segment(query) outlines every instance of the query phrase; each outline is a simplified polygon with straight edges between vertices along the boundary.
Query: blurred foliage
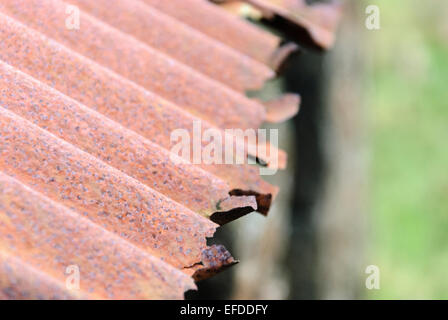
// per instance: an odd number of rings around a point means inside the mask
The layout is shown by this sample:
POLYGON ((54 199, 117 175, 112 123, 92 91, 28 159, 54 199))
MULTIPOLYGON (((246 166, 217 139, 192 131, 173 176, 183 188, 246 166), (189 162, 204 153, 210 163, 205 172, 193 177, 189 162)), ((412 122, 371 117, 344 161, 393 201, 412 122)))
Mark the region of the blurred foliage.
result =
POLYGON ((365 3, 378 5, 381 13, 381 30, 367 32, 368 47, 371 57, 370 89, 368 94, 370 127, 372 140, 371 187, 371 225, 370 229, 371 249, 368 263, 378 265, 381 271, 381 290, 367 291, 368 298, 381 299, 448 299, 448 60, 448 1, 442 0, 421 1, 415 0, 398 0, 378 1, 372 0, 365 3))

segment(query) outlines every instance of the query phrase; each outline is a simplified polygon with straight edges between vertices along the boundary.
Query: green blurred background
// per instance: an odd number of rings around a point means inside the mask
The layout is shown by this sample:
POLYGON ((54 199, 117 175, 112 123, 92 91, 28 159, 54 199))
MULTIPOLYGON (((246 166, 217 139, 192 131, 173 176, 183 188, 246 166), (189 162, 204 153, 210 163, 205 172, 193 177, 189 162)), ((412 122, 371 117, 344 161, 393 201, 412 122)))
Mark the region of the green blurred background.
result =
POLYGON ((388 0, 364 2, 378 5, 380 9, 381 29, 366 32, 368 49, 370 57, 368 101, 368 116, 371 144, 370 176, 371 210, 369 225, 368 259, 381 269, 381 290, 368 290, 368 298, 421 299, 448 299, 448 82, 448 0, 419 1, 415 0, 388 0))

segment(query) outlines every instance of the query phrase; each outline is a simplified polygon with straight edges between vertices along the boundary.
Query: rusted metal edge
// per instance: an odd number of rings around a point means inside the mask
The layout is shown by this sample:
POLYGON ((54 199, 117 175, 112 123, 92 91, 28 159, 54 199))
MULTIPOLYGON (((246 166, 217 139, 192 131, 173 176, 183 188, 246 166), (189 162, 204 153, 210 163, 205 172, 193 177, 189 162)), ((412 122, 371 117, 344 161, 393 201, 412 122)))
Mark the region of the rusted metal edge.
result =
POLYGON ((205 0, 189 0, 177 1, 155 0, 142 0, 146 4, 163 12, 213 38, 265 64, 270 65, 270 60, 273 53, 278 47, 281 42, 280 38, 255 26, 250 23, 228 13, 205 0))
POLYGON ((302 27, 308 33, 310 40, 316 45, 323 49, 328 49, 333 46, 335 39, 335 32, 340 20, 342 12, 342 5, 340 1, 334 0, 327 3, 318 3, 310 5, 306 4, 305 0, 287 1, 289 0, 242 0, 260 9, 264 16, 268 19, 272 19, 275 17, 279 17, 291 23, 291 25, 296 25, 302 27))
POLYGON ((286 43, 281 45, 278 49, 274 51, 270 60, 270 64, 271 68, 272 68, 278 72, 281 73, 287 60, 293 53, 300 52, 300 49, 298 45, 292 42, 288 42, 286 43))
MULTIPOLYGON (((175 272, 172 267, 87 219, 0 171, 0 232, 8 236, 0 238, 0 274, 0 298, 17 299, 134 299, 180 299, 183 292, 196 288, 189 280, 175 272), (67 266, 82 266, 83 281, 80 290, 68 290, 65 284, 67 275, 64 271, 67 266), (154 291, 161 288, 159 281, 169 288, 162 292, 154 291), (39 246, 39 255, 32 254, 35 246, 39 246), (116 272, 121 273, 119 284, 116 280, 116 272), (104 246, 100 251, 94 248, 100 244, 104 246), (102 270, 101 277, 96 277, 98 269, 102 270)), ((191 267, 186 267, 181 270, 188 275, 193 275, 194 281, 200 281, 224 270, 237 262, 222 245, 214 246, 203 249, 200 261, 191 267)))
POLYGON ((57 202, 79 212, 96 223, 112 231, 176 267, 182 267, 197 262, 201 252, 206 246, 205 238, 213 235, 217 225, 128 176, 87 153, 82 151, 22 118, 0 107, 0 122, 2 126, 0 168, 5 174, 15 177, 25 184, 30 186, 57 202))
POLYGON ((17 258, 11 253, 0 250, 0 300, 62 300, 85 299, 92 299, 91 295, 73 292, 67 292, 60 282, 41 271, 17 258))

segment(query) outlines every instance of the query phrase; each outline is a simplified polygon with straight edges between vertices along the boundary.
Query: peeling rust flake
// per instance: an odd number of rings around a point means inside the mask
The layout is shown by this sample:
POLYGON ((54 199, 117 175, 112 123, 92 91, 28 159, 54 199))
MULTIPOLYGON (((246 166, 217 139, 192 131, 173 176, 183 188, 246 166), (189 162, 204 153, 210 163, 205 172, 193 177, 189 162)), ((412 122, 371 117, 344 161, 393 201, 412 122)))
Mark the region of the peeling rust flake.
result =
POLYGON ((197 281, 201 281, 213 276, 222 271, 238 263, 238 261, 234 259, 224 246, 220 245, 214 245, 202 251, 202 260, 201 262, 186 269, 188 273, 192 274, 192 277, 197 281))

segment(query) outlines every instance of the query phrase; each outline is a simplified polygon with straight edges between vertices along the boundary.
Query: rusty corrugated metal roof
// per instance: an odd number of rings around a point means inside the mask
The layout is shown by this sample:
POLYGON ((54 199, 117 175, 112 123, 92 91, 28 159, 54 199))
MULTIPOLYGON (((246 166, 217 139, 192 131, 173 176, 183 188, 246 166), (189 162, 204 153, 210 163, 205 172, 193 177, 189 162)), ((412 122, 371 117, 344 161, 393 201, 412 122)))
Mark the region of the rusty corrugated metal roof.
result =
MULTIPOLYGON (((138 84, 139 89, 145 89, 154 92, 206 122, 222 128, 258 128, 266 118, 265 109, 262 105, 191 69, 150 47, 107 25, 83 12, 82 28, 74 32, 65 28, 58 28, 67 6, 64 2, 55 0, 42 2, 37 0, 23 1, 11 1, 5 0, 0 6, 2 11, 28 25, 57 40, 59 42, 46 41, 45 37, 28 28, 24 28, 21 35, 23 46, 22 54, 27 54, 26 50, 32 47, 38 50, 48 49, 62 51, 57 53, 64 62, 67 56, 74 56, 76 51, 104 66, 108 66, 108 72, 113 71, 131 81, 133 85, 138 84), (65 45, 73 50, 68 50, 60 44, 65 45), (42 21, 41 16, 49 17, 42 21)), ((36 65, 36 61, 32 61, 33 71, 47 72, 48 62, 44 60, 41 65, 36 65), (35 70, 38 66, 44 70, 35 70)), ((284 167, 286 156, 280 151, 280 167, 284 167)), ((17 55, 13 55, 14 60, 23 60, 17 55)), ((46 55, 41 58, 47 60, 52 56, 46 55)), ((77 78, 73 77, 70 82, 77 82, 77 78)), ((93 87, 92 95, 98 95, 93 87)), ((23 64, 31 61, 19 61, 23 64)), ((80 93, 85 96, 85 91, 80 93)))
MULTIPOLYGON (((286 51, 279 47, 280 40, 202 0, 172 1, 133 0, 95 1, 74 0, 81 10, 79 31, 65 28, 67 2, 57 0, 1 0, 0 9, 0 235, 0 298, 41 298, 45 299, 98 298, 182 298, 184 291, 195 287, 192 279, 200 280, 236 263, 223 246, 207 247, 206 238, 212 236, 216 227, 255 210, 266 214, 278 190, 261 179, 257 167, 248 165, 189 165, 175 162, 170 151, 170 133, 180 127, 192 133, 192 122, 201 120, 203 129, 257 128, 265 121, 281 121, 296 113, 297 96, 288 96, 266 105, 246 97, 243 91, 258 88, 275 73, 271 68, 286 51), (81 271, 81 291, 71 291, 65 285, 65 267, 79 264, 81 271)), ((286 155, 280 150, 280 167, 285 167, 286 155)))
MULTIPOLYGON (((145 88, 174 103, 185 110, 205 120, 222 128, 258 128, 265 119, 265 111, 263 106, 230 89, 226 86, 194 70, 163 54, 159 51, 112 27, 85 12, 81 13, 82 21, 82 27, 74 32, 64 27, 66 3, 58 0, 20 0, 6 0, 1 2, 0 7, 3 12, 26 25, 56 41, 61 45, 86 57, 145 88)), ((36 38, 31 31, 23 31, 29 34, 28 39, 36 38)))
MULTIPOLYGON (((20 175, 15 179, 0 172, 2 219, 0 225, 1 240, 0 249, 0 282, 2 286, 0 292, 10 298, 66 298, 74 295, 83 298, 126 298, 131 296, 135 298, 181 298, 184 290, 194 288, 192 279, 171 265, 157 258, 157 250, 147 246, 148 242, 160 243, 151 237, 145 240, 140 233, 122 228, 122 232, 128 232, 129 237, 136 234, 140 240, 130 241, 107 230, 109 225, 120 226, 106 217, 96 216, 104 221, 95 223, 63 205, 35 191, 38 187, 34 185, 32 189, 19 181, 20 175), (81 291, 68 291, 65 287, 65 276, 63 272, 70 265, 79 265, 81 269, 83 286, 81 291)), ((36 134, 29 124, 2 110, 0 116, 2 135, 12 134, 10 139, 25 143, 31 141, 22 137, 36 134)), ((51 144, 44 132, 39 132, 39 138, 46 141, 33 141, 37 143, 32 149, 39 150, 41 142, 51 144)), ((198 234, 198 239, 201 235, 197 225, 190 225, 198 234)), ((86 182, 85 187, 95 188, 93 184, 86 182)), ((176 239, 171 247, 177 252, 176 239)), ((60 154, 66 153, 69 149, 61 148, 60 154)), ((186 243, 185 250, 189 250, 190 246, 186 243)), ((185 230, 188 226, 177 226, 185 230)), ((60 163, 66 159, 58 158, 60 163)), ((184 219, 189 225, 190 219, 184 219)), ((185 233, 188 239, 193 238, 185 233)))

